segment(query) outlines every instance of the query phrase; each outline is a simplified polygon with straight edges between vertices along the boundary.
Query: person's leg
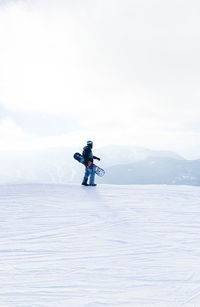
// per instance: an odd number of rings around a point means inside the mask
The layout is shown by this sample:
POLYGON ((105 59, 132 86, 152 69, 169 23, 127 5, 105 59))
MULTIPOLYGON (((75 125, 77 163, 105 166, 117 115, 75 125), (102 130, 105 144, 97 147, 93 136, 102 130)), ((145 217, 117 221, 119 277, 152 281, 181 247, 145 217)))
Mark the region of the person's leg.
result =
POLYGON ((96 185, 94 184, 95 176, 95 172, 96 168, 93 164, 91 171, 90 179, 90 183, 88 184, 92 185, 96 185))
POLYGON ((85 172, 83 180, 82 185, 87 185, 87 181, 90 174, 90 169, 86 167, 85 168, 85 172))

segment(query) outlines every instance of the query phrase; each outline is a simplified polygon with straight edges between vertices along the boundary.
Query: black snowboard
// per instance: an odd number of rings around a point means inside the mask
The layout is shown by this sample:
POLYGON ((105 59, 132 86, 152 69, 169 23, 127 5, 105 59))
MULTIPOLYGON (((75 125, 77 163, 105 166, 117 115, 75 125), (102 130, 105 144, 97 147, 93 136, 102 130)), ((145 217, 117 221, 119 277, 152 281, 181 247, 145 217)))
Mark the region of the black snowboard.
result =
MULTIPOLYGON (((105 171, 101 168, 94 164, 92 164, 93 166, 94 169, 95 167, 95 172, 98 176, 103 177, 105 173, 105 171)), ((85 165, 84 157, 79 153, 75 153, 73 157, 74 157, 74 159, 81 163, 85 165)))

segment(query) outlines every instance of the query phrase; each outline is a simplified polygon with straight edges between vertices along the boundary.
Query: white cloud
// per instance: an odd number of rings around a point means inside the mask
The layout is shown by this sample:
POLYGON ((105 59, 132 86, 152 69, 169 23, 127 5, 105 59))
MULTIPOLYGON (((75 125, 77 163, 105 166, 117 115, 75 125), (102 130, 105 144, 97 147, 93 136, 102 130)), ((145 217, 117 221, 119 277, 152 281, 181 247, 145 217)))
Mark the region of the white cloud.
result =
POLYGON ((20 126, 19 126, 9 117, 5 117, 0 120, 0 148, 6 150, 14 150, 22 148, 26 142, 31 142, 31 141, 33 137, 22 130, 20 126))
POLYGON ((74 109, 74 102, 79 101, 81 97, 80 92, 83 85, 81 81, 83 76, 80 75, 81 69, 77 70, 80 59, 73 53, 80 48, 76 45, 77 39, 73 39, 73 34, 70 30, 74 23, 67 20, 63 24, 62 20, 51 20, 50 16, 43 16, 38 12, 30 11, 23 5, 9 7, 1 13, 1 24, 3 43, 5 50, 1 60, 1 78, 3 85, 1 88, 1 101, 9 107, 15 107, 30 110, 35 110, 47 112, 61 112, 74 109))
MULTIPOLYGON (((176 148, 176 135, 198 131, 198 115, 200 110, 199 99, 200 95, 198 70, 200 65, 198 50, 200 46, 198 30, 200 25, 198 13, 199 3, 194 0, 182 3, 177 0, 164 2, 157 0, 151 1, 109 0, 79 1, 57 1, 37 0, 10 2, 0 8, 0 35, 1 39, 0 60, 0 101, 6 108, 11 109, 57 114, 77 114, 81 119, 77 131, 69 132, 64 131, 57 136, 44 138, 30 135, 35 147, 45 145, 53 144, 57 146, 63 142, 77 142, 81 139, 91 137, 101 143, 108 142, 151 144, 155 146, 176 148)), ((26 139, 29 131, 21 131, 22 138, 26 139)))

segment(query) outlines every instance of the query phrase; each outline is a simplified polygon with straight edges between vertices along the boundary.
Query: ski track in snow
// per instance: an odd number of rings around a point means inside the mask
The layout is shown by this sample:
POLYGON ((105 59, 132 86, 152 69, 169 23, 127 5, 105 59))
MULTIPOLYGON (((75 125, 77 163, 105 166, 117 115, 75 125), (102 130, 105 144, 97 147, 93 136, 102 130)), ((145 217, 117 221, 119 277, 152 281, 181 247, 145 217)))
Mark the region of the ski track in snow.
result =
POLYGON ((131 185, 127 186, 101 185, 93 188, 76 185, 1 185, 0 190, 0 307, 46 307, 85 306, 89 307, 108 306, 129 306, 140 307, 144 306, 153 307, 200 306, 200 191, 199 187, 175 186, 145 186, 131 185))

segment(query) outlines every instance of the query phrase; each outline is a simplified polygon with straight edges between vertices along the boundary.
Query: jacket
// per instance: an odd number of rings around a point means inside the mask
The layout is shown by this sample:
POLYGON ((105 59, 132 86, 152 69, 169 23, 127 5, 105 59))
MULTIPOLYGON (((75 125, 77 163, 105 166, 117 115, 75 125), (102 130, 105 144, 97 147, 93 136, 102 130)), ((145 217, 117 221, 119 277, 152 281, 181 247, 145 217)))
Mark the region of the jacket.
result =
POLYGON ((83 149, 82 156, 83 156, 85 161, 85 165, 88 166, 88 163, 89 161, 93 163, 94 158, 95 159, 100 160, 99 158, 93 155, 92 150, 90 146, 85 146, 83 149))

